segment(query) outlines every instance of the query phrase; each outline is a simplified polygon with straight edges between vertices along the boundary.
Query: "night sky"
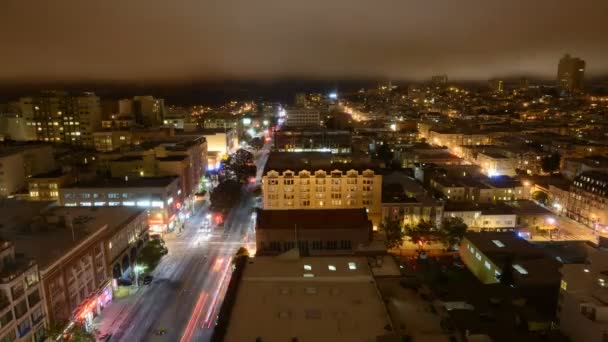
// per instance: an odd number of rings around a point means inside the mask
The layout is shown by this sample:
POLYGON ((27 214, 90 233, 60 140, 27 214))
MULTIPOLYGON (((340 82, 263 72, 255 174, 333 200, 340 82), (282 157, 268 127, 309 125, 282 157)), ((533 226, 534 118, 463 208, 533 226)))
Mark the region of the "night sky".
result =
POLYGON ((428 79, 430 75, 446 73, 452 79, 481 79, 515 75, 554 78, 558 59, 567 52, 587 60, 587 75, 600 75, 608 72, 608 0, 602 0, 448 0, 444 1, 373 0, 162 0, 112 0, 96 1, 74 0, 0 0, 0 82, 95 81, 166 81, 224 79, 267 79, 283 77, 316 78, 358 78, 379 77, 395 79, 428 79))

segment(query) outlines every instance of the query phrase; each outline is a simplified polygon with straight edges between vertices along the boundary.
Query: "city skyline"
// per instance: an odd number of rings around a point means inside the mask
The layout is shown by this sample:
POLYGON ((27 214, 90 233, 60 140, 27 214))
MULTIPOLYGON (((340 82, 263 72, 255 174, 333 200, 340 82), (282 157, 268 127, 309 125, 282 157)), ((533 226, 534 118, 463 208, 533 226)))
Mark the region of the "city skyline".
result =
POLYGON ((588 61, 587 76, 592 77, 608 74, 608 48, 602 43, 608 29, 600 24, 608 4, 597 0, 573 2, 564 1, 508 2, 501 4, 481 5, 475 1, 459 2, 458 6, 417 3, 375 4, 359 1, 335 1, 329 4, 310 3, 285 5, 279 2, 260 4, 236 1, 211 6, 188 0, 176 4, 135 1, 115 6, 106 3, 94 5, 71 1, 51 5, 39 4, 34 6, 12 0, 3 12, 7 19, 0 21, 0 36, 9 48, 0 57, 0 82, 167 81, 230 79, 269 79, 290 77, 308 79, 339 79, 382 78, 424 80, 435 74, 446 74, 452 79, 485 79, 515 75, 553 79, 556 75, 555 64, 566 52, 588 61), (28 13, 29 25, 24 25, 20 13, 28 13))

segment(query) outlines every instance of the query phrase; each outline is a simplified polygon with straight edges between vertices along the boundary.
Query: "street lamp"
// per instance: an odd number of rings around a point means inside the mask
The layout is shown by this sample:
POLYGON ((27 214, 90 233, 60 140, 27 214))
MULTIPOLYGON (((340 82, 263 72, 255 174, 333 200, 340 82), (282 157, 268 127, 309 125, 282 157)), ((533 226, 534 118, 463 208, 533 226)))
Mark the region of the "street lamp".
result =
POLYGON ((147 266, 139 264, 135 264, 134 267, 135 279, 135 283, 137 287, 139 285, 138 280, 139 274, 144 272, 147 266))

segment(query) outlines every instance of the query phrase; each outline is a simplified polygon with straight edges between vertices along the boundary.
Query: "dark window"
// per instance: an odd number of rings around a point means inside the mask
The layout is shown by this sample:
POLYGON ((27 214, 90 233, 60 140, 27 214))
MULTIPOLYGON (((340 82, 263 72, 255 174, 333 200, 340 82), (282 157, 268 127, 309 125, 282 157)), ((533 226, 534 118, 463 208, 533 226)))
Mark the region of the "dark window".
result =
POLYGON ((341 240, 340 243, 340 249, 346 249, 350 250, 351 248, 351 241, 349 240, 341 240))
POLYGON ((26 301, 24 300, 23 300, 16 305, 15 305, 14 309, 15 313, 15 317, 18 319, 22 317, 27 311, 28 310, 26 301))
POLYGON ((331 240, 326 242, 326 249, 337 249, 337 241, 335 240, 331 240))

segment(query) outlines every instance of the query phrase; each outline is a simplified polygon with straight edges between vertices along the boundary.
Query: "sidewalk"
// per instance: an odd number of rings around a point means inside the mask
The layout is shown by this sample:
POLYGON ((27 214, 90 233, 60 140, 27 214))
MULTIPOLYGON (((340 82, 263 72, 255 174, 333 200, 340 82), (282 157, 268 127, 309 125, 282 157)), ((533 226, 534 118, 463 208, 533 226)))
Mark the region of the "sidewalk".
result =
POLYGON ((93 328, 98 331, 100 335, 112 333, 116 323, 119 322, 124 313, 128 313, 132 309, 135 302, 144 291, 139 291, 144 288, 140 286, 137 288, 130 287, 130 292, 127 296, 120 298, 114 298, 110 304, 93 320, 93 328))

